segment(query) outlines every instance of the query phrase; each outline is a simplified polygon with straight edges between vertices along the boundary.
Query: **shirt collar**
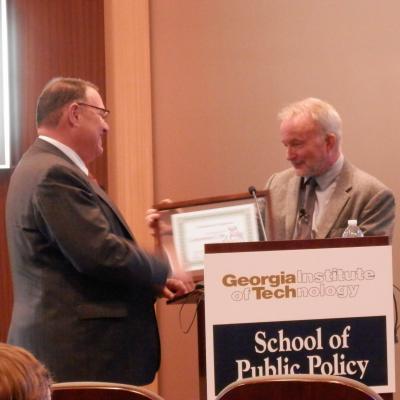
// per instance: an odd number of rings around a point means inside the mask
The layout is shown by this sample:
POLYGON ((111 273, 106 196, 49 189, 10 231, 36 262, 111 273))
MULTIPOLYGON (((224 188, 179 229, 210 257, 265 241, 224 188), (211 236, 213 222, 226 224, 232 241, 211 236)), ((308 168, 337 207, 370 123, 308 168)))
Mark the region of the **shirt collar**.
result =
POLYGON ((88 169, 85 164, 75 151, 73 150, 69 147, 55 139, 44 135, 39 135, 39 139, 43 140, 53 145, 59 149, 62 152, 79 168, 80 168, 88 177, 89 173, 88 169))
POLYGON ((344 157, 341 153, 337 161, 332 165, 333 166, 329 169, 323 174, 315 178, 318 184, 319 188, 323 191, 332 184, 332 183, 337 177, 341 171, 344 163, 344 157))

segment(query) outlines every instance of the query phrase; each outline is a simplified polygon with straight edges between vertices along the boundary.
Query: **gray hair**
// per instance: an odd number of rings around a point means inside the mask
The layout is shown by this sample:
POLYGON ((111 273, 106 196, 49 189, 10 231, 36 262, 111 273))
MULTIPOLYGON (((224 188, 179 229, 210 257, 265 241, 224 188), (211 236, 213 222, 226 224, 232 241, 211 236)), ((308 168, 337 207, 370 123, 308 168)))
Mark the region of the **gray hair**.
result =
POLYGON ((342 121, 340 116, 332 105, 317 98, 311 98, 311 97, 291 104, 285 107, 279 112, 278 117, 280 121, 285 121, 290 119, 299 115, 309 114, 313 121, 319 124, 325 134, 334 132, 339 142, 342 136, 342 121))

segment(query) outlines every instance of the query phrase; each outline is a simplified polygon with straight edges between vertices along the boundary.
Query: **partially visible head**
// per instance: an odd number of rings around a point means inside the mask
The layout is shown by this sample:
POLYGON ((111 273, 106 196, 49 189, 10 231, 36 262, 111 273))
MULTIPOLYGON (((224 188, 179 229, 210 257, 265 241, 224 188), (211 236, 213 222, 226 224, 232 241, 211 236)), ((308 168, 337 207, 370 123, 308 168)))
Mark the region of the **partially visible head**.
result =
POLYGON ((324 173, 333 165, 340 155, 340 147, 342 132, 342 122, 340 117, 336 110, 329 104, 321 100, 314 98, 308 98, 292 104, 284 108, 278 115, 281 122, 280 129, 282 142, 287 149, 287 159, 292 163, 297 175, 304 176, 318 176, 324 173))
POLYGON ((49 374, 45 367, 29 352, 19 347, 10 345, 5 343, 0 343, 0 400, 50 400, 50 389, 51 379, 49 374))
POLYGON ((47 83, 38 99, 37 106, 36 120, 39 133, 53 137, 74 149, 86 164, 99 156, 103 152, 102 141, 102 136, 106 134, 109 128, 105 118, 109 112, 105 108, 97 86, 90 82, 75 78, 68 78, 61 77, 53 79, 47 83))

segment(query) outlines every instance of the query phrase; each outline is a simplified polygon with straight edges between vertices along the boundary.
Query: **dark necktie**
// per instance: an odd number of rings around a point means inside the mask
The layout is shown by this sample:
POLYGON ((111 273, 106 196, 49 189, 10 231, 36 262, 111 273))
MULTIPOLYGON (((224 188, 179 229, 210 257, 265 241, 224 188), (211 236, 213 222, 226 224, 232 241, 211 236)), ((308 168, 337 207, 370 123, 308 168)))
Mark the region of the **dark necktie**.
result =
POLYGON ((301 201, 299 207, 299 212, 297 222, 297 227, 296 232, 295 239, 299 239, 303 240, 308 239, 312 239, 312 225, 314 209, 315 205, 316 197, 315 189, 318 184, 314 177, 310 177, 306 182, 302 184, 301 192, 301 201))

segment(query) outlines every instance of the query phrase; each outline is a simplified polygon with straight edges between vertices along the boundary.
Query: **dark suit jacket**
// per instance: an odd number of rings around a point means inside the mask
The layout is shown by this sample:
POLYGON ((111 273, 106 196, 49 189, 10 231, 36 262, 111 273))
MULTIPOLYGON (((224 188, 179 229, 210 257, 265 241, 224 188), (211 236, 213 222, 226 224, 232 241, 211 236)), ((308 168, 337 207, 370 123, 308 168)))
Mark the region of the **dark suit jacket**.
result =
MULTIPOLYGON (((356 219, 365 235, 385 235, 392 236, 395 217, 395 200, 392 192, 378 180, 345 161, 342 170, 337 179, 337 184, 323 216, 323 223, 317 227, 316 238, 330 238, 341 237, 349 219, 356 219)), ((267 235, 269 240, 289 240, 293 238, 297 214, 298 200, 300 185, 300 177, 296 175, 293 169, 289 169, 273 175, 269 179, 266 186, 270 193, 270 197, 272 216, 271 220, 266 219, 267 235)))
POLYGON ((73 381, 96 380, 120 382, 139 385, 151 382, 159 366, 160 359, 158 330, 154 310, 155 290, 164 284, 170 268, 164 263, 150 256, 138 248, 126 223, 108 197, 96 184, 92 184, 82 171, 54 146, 38 139, 25 154, 13 173, 7 199, 6 216, 7 232, 14 288, 14 306, 8 342, 27 348, 45 363, 57 381, 73 381))

